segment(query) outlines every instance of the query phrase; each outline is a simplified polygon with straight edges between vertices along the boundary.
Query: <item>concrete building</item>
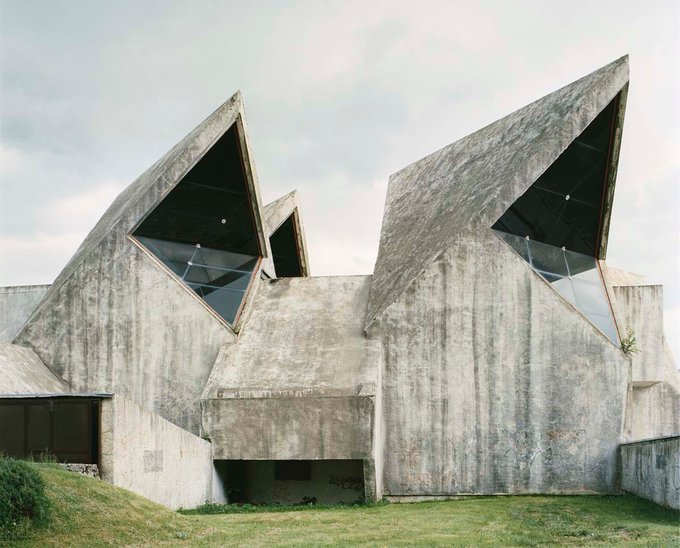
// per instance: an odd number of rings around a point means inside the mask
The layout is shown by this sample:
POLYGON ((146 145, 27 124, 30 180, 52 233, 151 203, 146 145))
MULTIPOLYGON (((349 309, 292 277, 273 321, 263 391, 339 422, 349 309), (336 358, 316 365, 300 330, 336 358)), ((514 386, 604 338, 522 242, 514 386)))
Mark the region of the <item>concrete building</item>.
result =
POLYGON ((0 450, 22 457, 48 452, 65 461, 98 464, 102 477, 173 508, 213 501, 331 502, 370 499, 412 500, 468 494, 569 493, 619 493, 621 486, 618 451, 620 443, 680 433, 680 378, 662 332, 662 288, 608 266, 605 261, 628 85, 628 58, 624 57, 397 172, 389 180, 377 262, 372 276, 311 277, 302 219, 295 191, 263 208, 240 94, 234 95, 119 195, 51 286, 0 288, 0 450), (627 355, 631 332, 641 352, 627 355))

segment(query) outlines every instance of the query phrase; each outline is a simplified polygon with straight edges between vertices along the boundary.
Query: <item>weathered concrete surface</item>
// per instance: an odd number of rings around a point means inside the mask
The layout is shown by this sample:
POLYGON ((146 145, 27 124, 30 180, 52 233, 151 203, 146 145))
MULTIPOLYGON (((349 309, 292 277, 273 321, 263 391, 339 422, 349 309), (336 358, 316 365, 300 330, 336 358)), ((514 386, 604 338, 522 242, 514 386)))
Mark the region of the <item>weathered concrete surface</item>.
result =
POLYGON ((367 341, 363 333, 361 314, 365 309, 370 282, 369 276, 344 276, 338 277, 291 278, 262 281, 248 320, 241 333, 237 344, 226 346, 221 351, 205 389, 203 398, 292 396, 303 395, 307 391, 329 396, 342 395, 374 394, 379 361, 366 360, 374 345, 367 341))
POLYGON ((29 286, 14 286, 0 287, 0 343, 6 342, 10 342, 15 338, 46 292, 50 285, 31 285, 29 286))
POLYGON ((615 308, 615 314, 621 334, 624 338, 629 327, 636 337, 639 352, 631 355, 632 365, 632 381, 652 381, 663 380, 665 375, 664 349, 663 312, 663 288, 659 285, 636 285, 632 286, 614 286, 615 308))
POLYGON ((76 392, 106 392, 124 395, 187 430, 198 433, 200 422, 200 397, 220 347, 233 340, 234 336, 191 291, 159 267, 145 252, 130 242, 128 247, 113 241, 107 245, 97 247, 51 298, 44 302, 39 313, 28 322, 16 341, 31 348, 76 392))
POLYGON ((639 274, 633 273, 616 268, 609 265, 604 260, 601 264, 604 278, 611 286, 624 286, 647 285, 644 276, 639 274))
POLYGON ((510 493, 614 493, 618 491, 616 454, 624 419, 624 409, 630 368, 627 358, 602 334, 490 230, 464 234, 447 252, 438 257, 369 330, 371 338, 382 340, 384 349, 383 414, 385 423, 384 488, 385 495, 434 495, 510 493))
POLYGON ((642 285, 637 281, 628 277, 618 276, 616 284, 637 282, 633 285, 614 285, 612 303, 620 330, 624 336, 629 327, 637 339, 638 353, 631 354, 632 370, 632 379, 625 426, 623 436, 623 440, 635 440, 680 434, 680 374, 669 351, 663 330, 663 300, 662 285, 642 285))
POLYGON ((101 457, 100 470, 102 479, 141 495, 172 509, 196 507, 212 499, 212 449, 210 443, 172 424, 156 414, 121 396, 115 396, 102 401, 101 416, 101 457))
POLYGON ((293 216, 293 220, 296 232, 297 238, 298 249, 303 276, 310 276, 309 260, 306 239, 299 201, 298 192, 295 190, 268 204, 264 208, 265 230, 268 239, 289 217, 293 216))
MULTIPOLYGON (((628 60, 626 56, 474 133, 407 167, 391 176, 388 188, 379 249, 375 267, 366 321, 366 327, 393 303, 419 275, 467 229, 490 227, 533 183, 606 106, 628 85, 628 60)), ((621 128, 617 127, 615 143, 619 142, 621 128)))
POLYGON ((269 503, 292 504, 302 503, 304 499, 315 499, 318 504, 331 504, 340 502, 353 503, 364 498, 363 463, 359 460, 326 460, 311 462, 311 476, 309 480, 275 480, 275 466, 273 461, 250 461, 245 464, 244 474, 248 479, 245 486, 245 491, 242 495, 246 501, 257 504, 269 503))
POLYGON ((366 275, 349 277, 291 278, 262 282, 248 319, 237 344, 222 349, 203 395, 203 431, 213 442, 215 459, 275 460, 280 459, 373 459, 376 398, 376 388, 381 360, 379 344, 365 339, 362 327, 370 280, 366 275))
POLYGON ((0 343, 0 395, 57 394, 69 392, 68 388, 40 359, 32 350, 15 344, 7 343, 0 343))
POLYGON ((674 436, 665 438, 645 440, 621 445, 622 486, 624 490, 655 502, 661 505, 673 508, 680 509, 680 436, 674 436))
POLYGON ((623 439, 627 441, 631 441, 680 434, 680 396, 675 388, 663 381, 656 382, 634 382, 631 387, 623 439))
POLYGON ((252 197, 255 223, 263 251, 268 249, 268 241, 264 233, 258 185, 254 167, 250 161, 250 149, 240 94, 236 94, 123 192, 115 201, 86 239, 52 286, 17 338, 17 342, 31 348, 76 391, 103 391, 123 394, 188 430, 198 434, 200 422, 200 396, 220 347, 235 338, 231 330, 203 301, 177 279, 156 259, 136 245, 128 236, 138 222, 161 201, 214 143, 234 124, 238 126, 248 186, 252 197))

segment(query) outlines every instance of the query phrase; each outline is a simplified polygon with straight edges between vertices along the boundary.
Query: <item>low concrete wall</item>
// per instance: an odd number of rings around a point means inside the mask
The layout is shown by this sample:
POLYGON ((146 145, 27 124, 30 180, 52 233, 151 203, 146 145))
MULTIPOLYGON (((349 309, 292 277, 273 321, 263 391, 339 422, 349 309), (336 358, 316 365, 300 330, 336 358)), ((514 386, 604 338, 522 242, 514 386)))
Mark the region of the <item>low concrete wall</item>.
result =
POLYGON ((102 401, 101 424, 101 477, 106 481, 134 492, 172 509, 196 507, 212 499, 212 447, 210 443, 176 426, 156 414, 121 396, 102 401))
POLYGON ((624 490, 655 502, 664 506, 680 509, 680 436, 665 437, 621 444, 622 486, 624 490))

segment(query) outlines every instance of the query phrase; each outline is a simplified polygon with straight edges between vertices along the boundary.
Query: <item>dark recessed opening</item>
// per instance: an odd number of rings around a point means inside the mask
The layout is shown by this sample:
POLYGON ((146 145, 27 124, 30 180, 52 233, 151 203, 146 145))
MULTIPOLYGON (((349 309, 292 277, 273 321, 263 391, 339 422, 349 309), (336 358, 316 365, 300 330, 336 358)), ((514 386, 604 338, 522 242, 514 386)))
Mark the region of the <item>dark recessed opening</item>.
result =
POLYGON ((36 399, 10 399, 0 400, 0 453, 11 457, 23 459, 32 458, 36 459, 47 455, 58 458, 59 462, 98 464, 99 430, 99 400, 86 399, 38 398, 36 399))
POLYGON ((270 236, 270 242, 276 274, 277 277, 299 277, 303 275, 303 271, 301 262, 296 228, 293 214, 270 236))
POLYGON ((223 318, 230 323, 234 322, 261 254, 242 158, 236 125, 233 125, 207 152, 139 226, 133 234, 138 240, 223 318))
POLYGON ((274 479, 282 481, 284 480, 307 481, 311 480, 311 461, 307 460, 283 460, 274 462, 274 479))

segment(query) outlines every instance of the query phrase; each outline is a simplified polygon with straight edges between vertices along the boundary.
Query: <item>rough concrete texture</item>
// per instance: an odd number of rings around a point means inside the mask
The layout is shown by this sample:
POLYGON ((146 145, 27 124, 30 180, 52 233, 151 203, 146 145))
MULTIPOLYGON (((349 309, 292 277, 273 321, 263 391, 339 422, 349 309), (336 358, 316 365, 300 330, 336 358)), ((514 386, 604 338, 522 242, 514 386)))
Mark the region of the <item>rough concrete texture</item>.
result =
POLYGON ((31 285, 29 286, 16 286, 0 287, 0 343, 5 342, 10 342, 14 339, 47 291, 50 285, 31 285))
POLYGON ((200 424, 200 397, 220 347, 234 339, 234 335, 219 321, 191 291, 165 272, 142 250, 130 242, 128 248, 115 242, 97 247, 50 299, 43 303, 40 312, 27 323, 17 340, 32 349, 76 392, 103 392, 123 394, 191 432, 198 433, 200 424))
POLYGON ((478 230, 491 226, 534 182, 628 83, 628 60, 626 56, 466 137, 422 159, 391 176, 388 188, 378 255, 376 262, 366 320, 366 327, 390 306, 422 272, 466 230, 473 227, 478 230))
POLYGON ((200 396, 219 348, 234 338, 233 333, 203 301, 186 287, 152 256, 138 247, 128 236, 138 222, 162 200, 212 145, 234 124, 238 124, 247 179, 253 199, 254 218, 263 250, 267 249, 268 241, 264 236, 257 178, 250 160, 250 150, 240 94, 236 94, 217 110, 159 161, 122 192, 89 235, 47 293, 43 301, 19 334, 16 341, 31 348, 76 391, 105 391, 123 394, 188 430, 198 433, 200 421, 200 396))
POLYGON ((622 486, 624 490, 655 502, 661 505, 673 508, 680 509, 680 436, 675 436, 659 439, 653 439, 621 445, 622 486))
POLYGON ((222 348, 203 395, 203 428, 214 444, 215 459, 357 459, 372 458, 376 388, 381 357, 378 343, 365 340, 362 327, 370 280, 367 276, 291 278, 262 282, 237 345, 222 348))
POLYGON ((384 468, 384 494, 389 495, 433 495, 511 493, 614 493, 618 492, 616 453, 623 424, 630 363, 617 348, 489 229, 460 236, 455 245, 435 260, 370 329, 371 338, 382 340, 384 349, 383 410, 385 425, 384 468))
POLYGON ((625 428, 623 434, 623 440, 630 441, 680 434, 680 396, 675 388, 666 382, 660 381, 658 382, 642 382, 632 383, 628 405, 625 428))
MULTIPOLYGON (((662 286, 658 285, 614 285, 612 305, 613 305, 620 331, 625 335, 629 327, 636 338, 639 353, 631 353, 632 375, 626 422, 623 434, 624 440, 636 440, 676 434, 680 434, 680 373, 676 368, 663 333, 663 301, 662 286)), ((626 283, 633 281, 626 277, 619 277, 616 283, 626 283)))
POLYGON ((664 380, 665 373, 663 319, 663 290, 661 285, 636 285, 632 286, 614 286, 614 300, 615 314, 621 335, 625 337, 629 328, 636 338, 639 353, 631 354, 632 366, 632 381, 653 381, 664 380))
POLYGON ((246 501, 257 504, 267 503, 292 504, 302 503, 306 499, 316 499, 317 504, 329 504, 341 502, 348 503, 356 502, 364 497, 363 465, 361 460, 326 460, 311 462, 311 476, 309 480, 275 480, 275 466, 273 461, 250 461, 246 463, 244 473, 247 478, 244 493, 241 494, 246 501))
POLYGON ((115 396, 102 401, 101 416, 101 457, 100 470, 102 479, 146 497, 171 509, 192 508, 212 499, 212 449, 210 443, 172 424, 156 414, 121 396, 115 396))
POLYGON ((601 263, 603 275, 608 284, 612 286, 624 286, 647 285, 644 276, 626 271, 610 266, 603 261, 601 263))
POLYGON ((67 393, 69 391, 65 384, 48 368, 32 350, 10 343, 0 343, 0 395, 56 394, 67 393))
POLYGON ((265 229, 268 239, 292 214, 297 236, 298 249, 303 276, 310 276, 309 262, 306 239, 299 201, 298 192, 295 190, 268 204, 264 207, 265 229))

